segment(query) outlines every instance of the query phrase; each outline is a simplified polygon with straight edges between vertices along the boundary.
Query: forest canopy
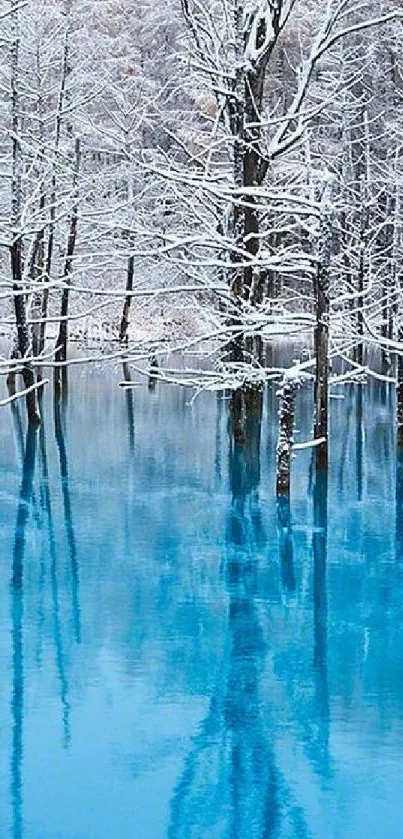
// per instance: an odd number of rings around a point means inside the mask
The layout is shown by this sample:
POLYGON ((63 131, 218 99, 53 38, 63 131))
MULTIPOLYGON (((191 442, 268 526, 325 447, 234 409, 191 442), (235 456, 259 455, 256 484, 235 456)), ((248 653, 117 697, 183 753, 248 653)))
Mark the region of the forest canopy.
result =
POLYGON ((215 350, 208 371, 197 379, 199 387, 259 386, 278 373, 263 361, 263 349, 278 336, 315 336, 315 348, 305 363, 283 373, 288 381, 311 377, 316 381, 318 439, 326 435, 329 362, 336 356, 345 359, 349 379, 359 379, 369 371, 364 349, 373 345, 383 353, 386 376, 394 377, 393 363, 403 348, 401 305, 402 238, 401 228, 402 138, 402 11, 399 3, 343 0, 181 0, 149 0, 135 4, 129 0, 2 0, 0 50, 0 247, 1 317, 4 333, 15 336, 9 355, 0 362, 11 384, 17 372, 23 376, 31 421, 38 421, 37 389, 42 386, 41 368, 53 365, 57 377, 68 360, 68 340, 98 337, 109 356, 136 361, 179 349, 215 350))

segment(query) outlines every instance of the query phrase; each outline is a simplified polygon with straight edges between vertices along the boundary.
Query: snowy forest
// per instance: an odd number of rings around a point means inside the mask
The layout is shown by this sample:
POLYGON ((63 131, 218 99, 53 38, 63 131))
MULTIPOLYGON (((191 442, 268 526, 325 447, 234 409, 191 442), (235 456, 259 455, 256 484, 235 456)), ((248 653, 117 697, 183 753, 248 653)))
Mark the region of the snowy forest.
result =
POLYGON ((402 833, 403 657, 403 0, 0 0, 0 534, 3 558, 0 570, 0 837, 7 839, 353 839, 400 839, 402 833))
POLYGON ((44 386, 43 367, 52 368, 59 387, 69 360, 69 342, 79 340, 82 359, 102 354, 136 365, 149 358, 156 376, 202 388, 229 388, 237 404, 273 377, 282 382, 283 445, 286 462, 294 389, 314 379, 316 397, 315 438, 326 440, 328 387, 378 374, 398 381, 398 424, 403 428, 403 325, 401 307, 402 242, 401 225, 402 141, 402 11, 394 0, 355 2, 351 0, 244 0, 147 0, 138 4, 127 0, 3 0, 1 7, 1 53, 0 217, 2 329, 10 339, 10 353, 0 361, 14 399, 17 374, 21 374, 31 423, 39 422, 38 390, 44 386), (307 355, 289 369, 272 369, 269 345, 283 336, 305 337, 307 355), (158 365, 158 356, 195 350, 207 360, 202 371, 172 361, 165 371, 158 365), (382 356, 382 368, 374 371, 368 359, 374 349, 382 356), (341 373, 331 362, 342 359, 341 373))

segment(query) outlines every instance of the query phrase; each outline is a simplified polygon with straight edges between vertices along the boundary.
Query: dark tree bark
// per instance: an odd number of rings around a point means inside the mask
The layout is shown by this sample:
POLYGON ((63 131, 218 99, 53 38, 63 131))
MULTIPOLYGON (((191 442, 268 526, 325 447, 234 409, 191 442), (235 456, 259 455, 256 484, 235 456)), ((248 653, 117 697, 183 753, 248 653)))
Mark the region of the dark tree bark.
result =
MULTIPOLYGON (((68 323, 69 300, 72 268, 77 236, 78 218, 78 178, 80 166, 80 141, 77 137, 75 145, 74 199, 74 204, 72 209, 63 274, 64 280, 64 286, 62 294, 61 310, 61 314, 57 344, 57 350, 55 358, 58 363, 66 362, 67 357, 68 323)), ((55 367, 55 384, 59 387, 61 382, 60 367, 55 367)))
MULTIPOLYGON (((244 358, 242 327, 243 302, 248 301, 256 304, 262 301, 266 276, 256 265, 260 244, 259 232, 261 208, 257 199, 251 194, 253 189, 262 184, 267 172, 267 161, 263 153, 261 139, 262 131, 261 127, 264 85, 268 64, 280 32, 280 23, 283 11, 283 3, 279 2, 271 10, 271 29, 269 34, 266 16, 255 9, 245 17, 244 1, 235 0, 233 8, 235 40, 235 57, 233 90, 226 98, 226 109, 233 146, 233 168, 234 198, 232 204, 232 219, 229 231, 231 263, 229 274, 229 283, 232 301, 232 312, 228 323, 237 331, 231 343, 231 361, 242 362, 244 358)), ((187 1, 182 0, 185 14, 189 15, 187 1)))
MULTIPOLYGON (((29 274, 31 281, 41 283, 43 282, 44 266, 44 255, 45 233, 44 228, 41 228, 36 235, 30 259, 29 274)), ((33 321, 32 332, 32 347, 34 356, 39 356, 41 349, 41 319, 43 291, 37 291, 34 295, 32 310, 32 317, 33 321)), ((45 189, 43 183, 41 187, 40 208, 41 215, 45 207, 45 189)))
POLYGON ((151 358, 147 385, 149 391, 153 392, 155 390, 157 382, 159 366, 157 357, 155 355, 151 358))
MULTIPOLYGON (((130 314, 132 299, 131 293, 125 299, 120 327, 119 340, 122 342, 128 339, 127 332, 130 322, 130 314)), ((130 256, 128 260, 126 288, 127 292, 133 292, 134 267, 134 256, 130 256)))
POLYGON ((35 384, 35 377, 31 362, 25 360, 30 354, 30 338, 27 320, 26 303, 23 285, 23 239, 21 229, 22 191, 21 175, 22 167, 22 153, 20 139, 19 67, 19 29, 18 6, 16 0, 12 0, 11 18, 12 22, 11 71, 11 95, 13 134, 12 147, 11 223, 12 221, 13 240, 10 248, 13 297, 17 334, 16 351, 21 360, 22 366, 21 370, 25 388, 29 391, 26 397, 28 420, 31 425, 40 425, 40 416, 36 390, 31 390, 35 384))
POLYGON ((323 202, 318 252, 318 263, 315 284, 315 303, 316 313, 315 346, 316 371, 315 380, 315 412, 314 435, 315 439, 325 438, 325 441, 316 447, 316 454, 317 464, 322 468, 327 468, 328 462, 328 386, 329 354, 329 339, 330 289, 329 270, 331 254, 331 215, 329 206, 323 202))
POLYGON ((261 388, 257 387, 244 387, 233 391, 231 395, 230 408, 230 413, 234 443, 239 444, 244 444, 248 442, 257 420, 260 428, 263 405, 263 392, 261 388))

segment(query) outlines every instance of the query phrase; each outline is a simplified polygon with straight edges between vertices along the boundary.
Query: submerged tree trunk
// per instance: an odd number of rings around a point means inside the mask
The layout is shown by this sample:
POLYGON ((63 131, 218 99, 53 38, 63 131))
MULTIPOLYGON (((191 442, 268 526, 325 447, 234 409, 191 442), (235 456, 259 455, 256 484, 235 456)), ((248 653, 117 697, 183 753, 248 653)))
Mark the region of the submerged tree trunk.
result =
MULTIPOLYGON (((126 394, 127 417, 128 423, 129 446, 130 452, 133 456, 135 447, 135 428, 134 409, 133 388, 128 387, 125 388, 126 394)), ((127 362, 123 362, 123 368, 124 380, 128 382, 132 382, 132 377, 130 367, 127 362)))
POLYGON ((279 425, 279 430, 277 446, 276 491, 278 497, 289 497, 291 480, 291 465, 294 423, 294 409, 295 395, 297 387, 297 382, 293 379, 285 377, 280 392, 279 425))
POLYGON ((279 428, 277 448, 276 484, 277 506, 277 526, 279 537, 281 572, 282 587, 291 594, 296 587, 293 553, 290 495, 291 483, 291 471, 295 410, 295 398, 299 382, 296 378, 292 378, 285 376, 280 391, 279 428))
POLYGON ((150 364, 147 387, 149 391, 153 392, 155 390, 158 378, 159 364, 155 354, 150 360, 150 364))
POLYGON ((261 419, 263 407, 263 390, 259 387, 244 387, 233 391, 231 395, 230 410, 233 440, 237 444, 243 444, 247 442, 250 436, 251 429, 257 419, 260 428, 261 419))

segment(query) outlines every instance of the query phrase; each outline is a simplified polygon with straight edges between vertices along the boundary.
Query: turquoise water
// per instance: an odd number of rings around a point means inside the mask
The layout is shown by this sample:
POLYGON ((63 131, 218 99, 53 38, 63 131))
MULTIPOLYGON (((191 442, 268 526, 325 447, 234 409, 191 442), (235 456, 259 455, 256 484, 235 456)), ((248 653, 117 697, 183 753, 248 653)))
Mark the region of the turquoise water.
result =
MULTIPOLYGON (((71 373, 68 402, 54 412, 51 390, 45 396, 45 421, 40 433, 27 435, 21 409, 2 409, 0 448, 0 561, 0 839, 329 839, 400 839, 403 832, 403 467, 396 468, 392 391, 377 381, 362 390, 350 386, 331 402, 331 465, 328 483, 312 473, 310 451, 298 452, 293 465, 292 522, 279 525, 274 489, 277 406, 274 389, 265 394, 261 423, 256 414, 250 418, 246 444, 232 444, 227 399, 215 394, 202 395, 190 404, 192 392, 158 385, 150 392, 145 386, 126 393, 115 386, 123 372, 95 369, 71 373)), ((307 390, 297 400, 297 427, 300 441, 310 438, 311 395, 307 390)))

